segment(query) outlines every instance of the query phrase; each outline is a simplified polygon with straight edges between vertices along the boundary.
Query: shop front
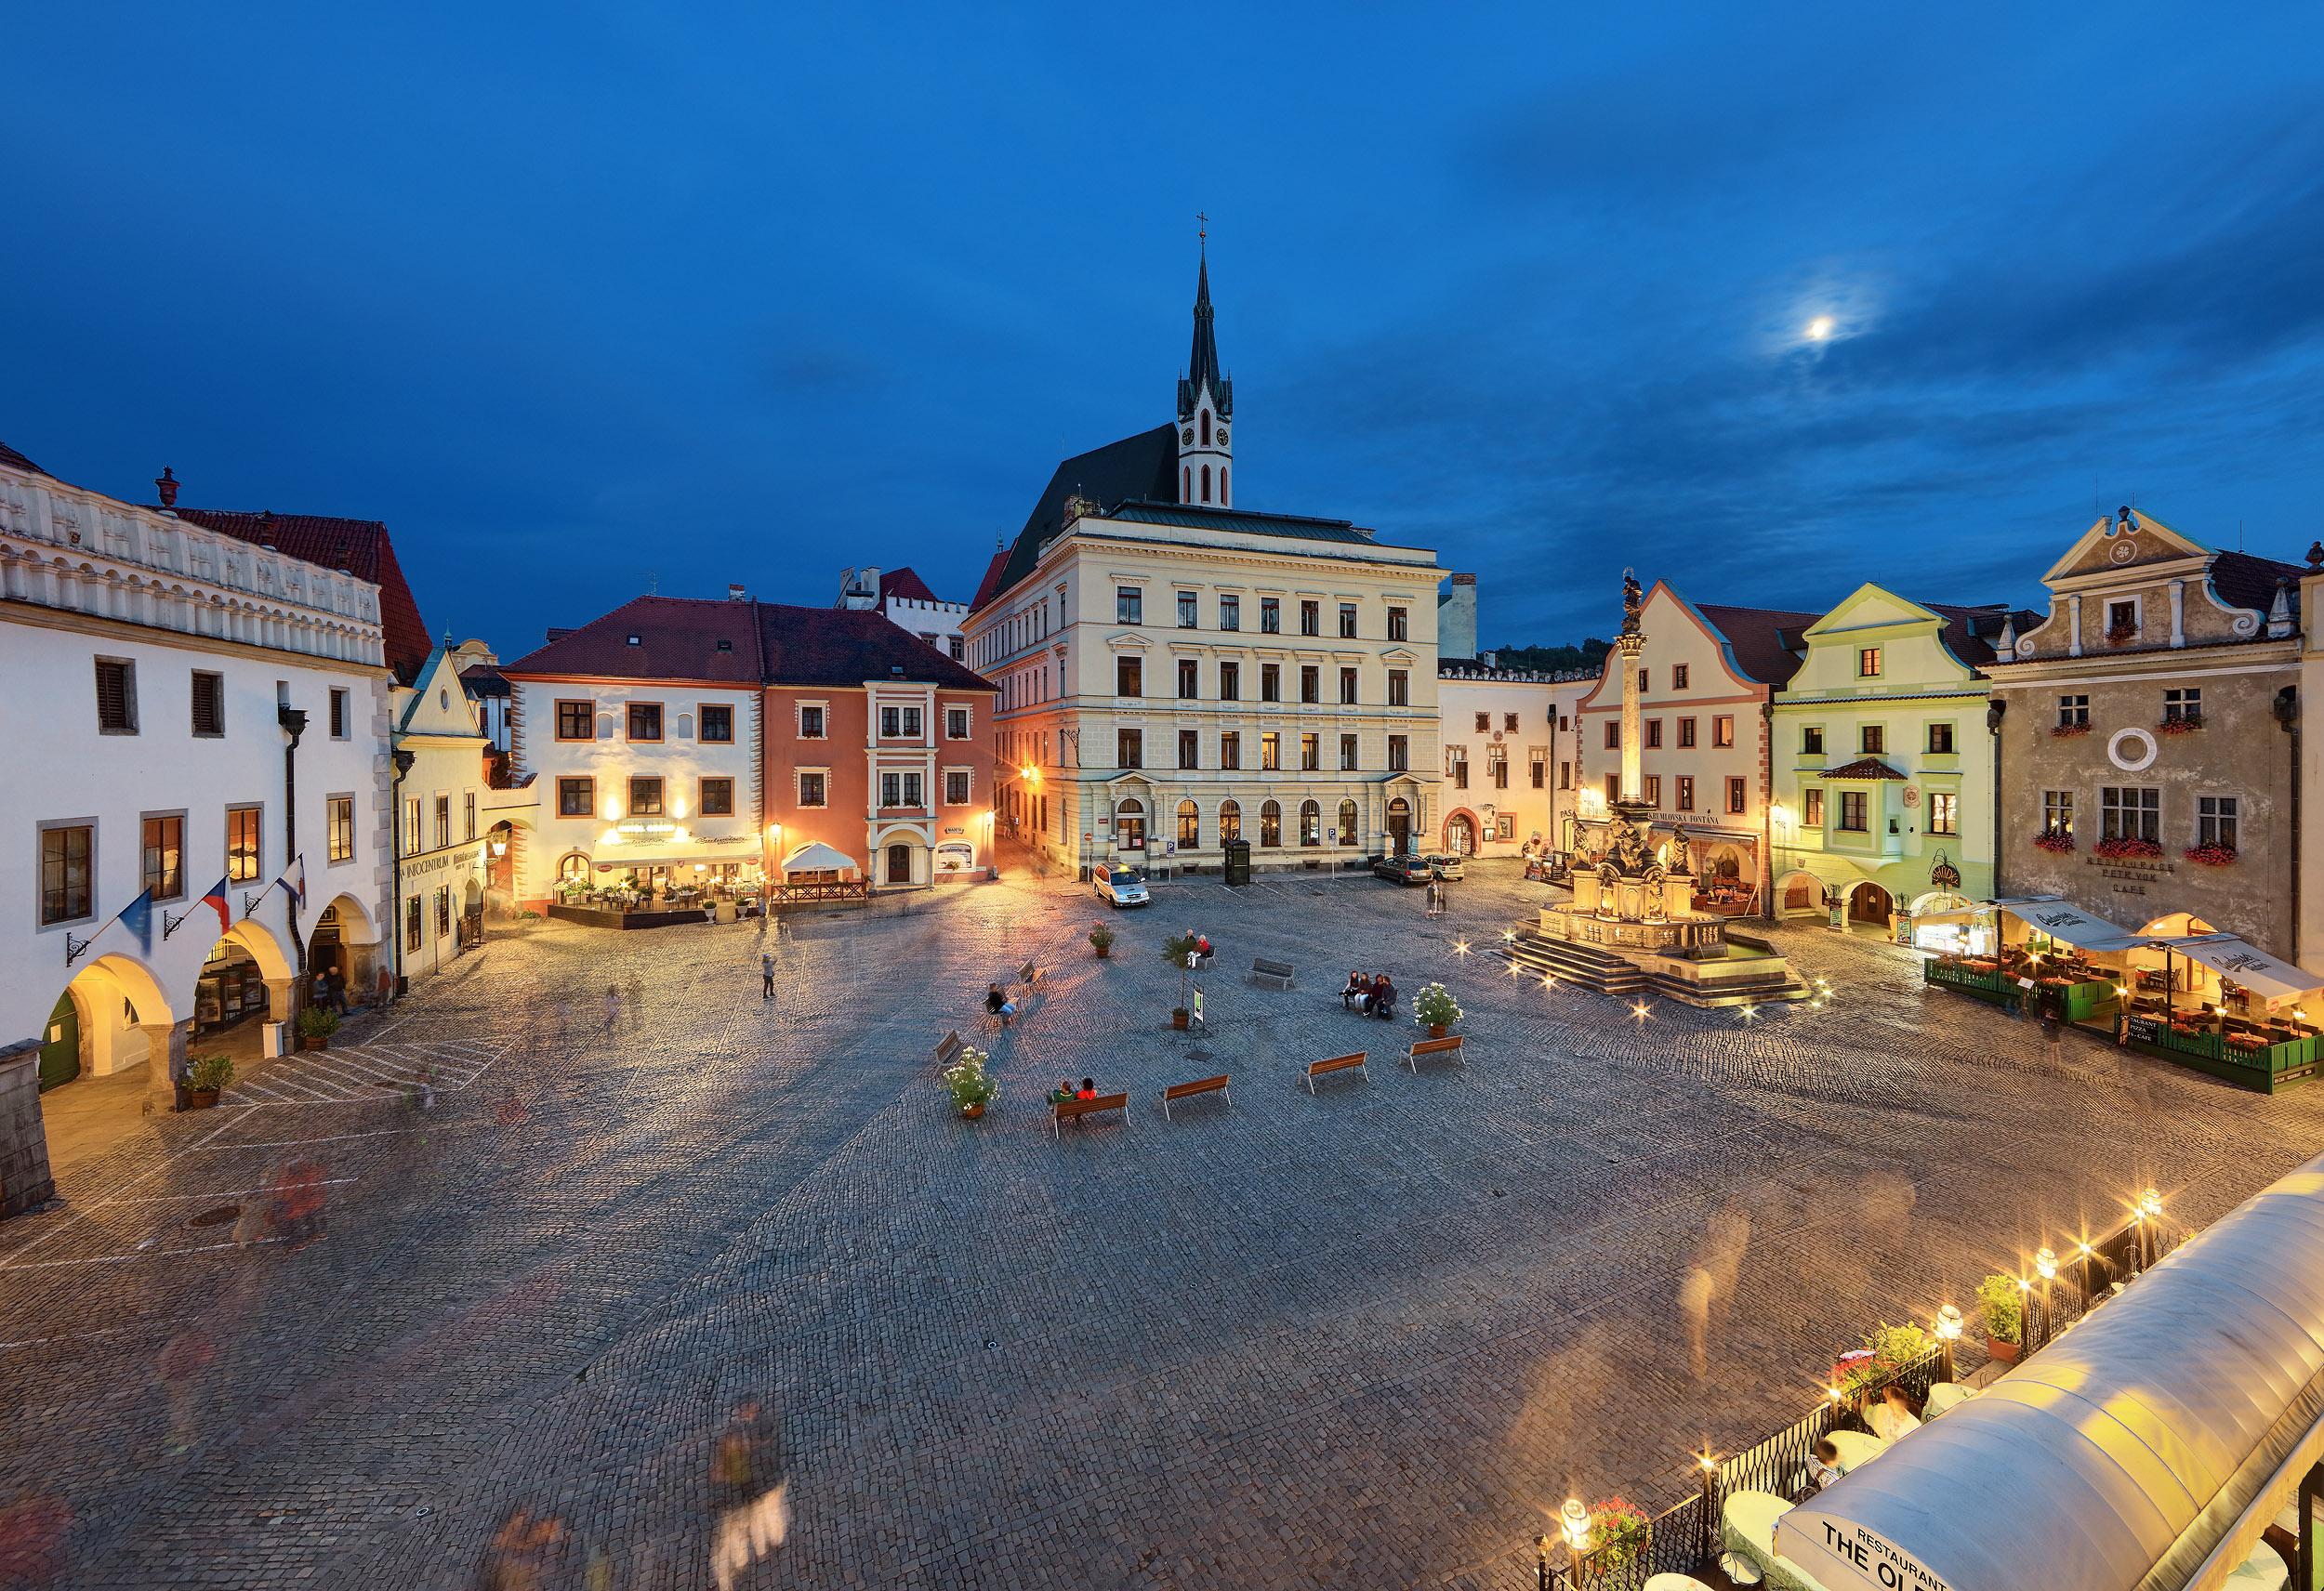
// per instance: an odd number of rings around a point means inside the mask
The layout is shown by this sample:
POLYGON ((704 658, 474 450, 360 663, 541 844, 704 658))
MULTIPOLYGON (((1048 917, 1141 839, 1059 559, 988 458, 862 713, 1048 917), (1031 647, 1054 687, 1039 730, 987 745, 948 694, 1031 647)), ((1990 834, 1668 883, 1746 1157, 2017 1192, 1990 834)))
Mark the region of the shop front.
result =
POLYGON ((759 913, 766 889, 760 849, 754 835, 695 836, 674 825, 660 825, 662 832, 630 836, 616 835, 616 842, 588 852, 570 851, 556 864, 557 894, 549 908, 552 917, 601 927, 642 927, 686 922, 728 921, 759 913))

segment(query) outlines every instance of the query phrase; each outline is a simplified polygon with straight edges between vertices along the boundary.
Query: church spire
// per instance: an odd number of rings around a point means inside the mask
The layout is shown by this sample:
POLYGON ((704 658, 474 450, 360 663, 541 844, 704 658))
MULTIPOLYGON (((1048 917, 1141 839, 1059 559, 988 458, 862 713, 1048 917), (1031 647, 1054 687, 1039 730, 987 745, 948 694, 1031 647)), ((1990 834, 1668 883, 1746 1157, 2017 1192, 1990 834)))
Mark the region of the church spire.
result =
POLYGON ((1198 246, 1201 252, 1191 348, 1186 374, 1180 383, 1179 414, 1182 422, 1193 417, 1207 388, 1216 413, 1220 417, 1232 417, 1232 385, 1221 374, 1215 342, 1214 317, 1208 279, 1207 256, 1207 216, 1198 216, 1198 246))
POLYGON ((1225 506, 1232 505, 1231 454, 1228 425, 1232 415, 1232 383, 1221 372, 1216 348, 1207 260, 1207 217, 1197 217, 1204 229, 1197 236, 1202 251, 1194 311, 1194 334, 1187 372, 1179 381, 1177 413, 1180 503, 1225 506))

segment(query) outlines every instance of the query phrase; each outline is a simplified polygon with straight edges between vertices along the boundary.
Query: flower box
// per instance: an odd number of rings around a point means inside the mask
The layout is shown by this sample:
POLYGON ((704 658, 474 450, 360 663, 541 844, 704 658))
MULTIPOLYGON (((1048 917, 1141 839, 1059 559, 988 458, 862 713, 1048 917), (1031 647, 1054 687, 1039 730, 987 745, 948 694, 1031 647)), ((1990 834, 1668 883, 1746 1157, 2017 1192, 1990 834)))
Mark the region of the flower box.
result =
POLYGON ((2105 638, 2109 645, 2121 646, 2135 640, 2139 634, 2136 625, 2117 625, 2105 631, 2105 638))
POLYGON ((2238 859, 2238 852, 2234 847, 2212 844, 2188 848, 2183 854, 2186 860, 2197 864, 2213 868, 2233 866, 2238 859))
POLYGON ((2037 848, 2058 854, 2069 854, 2075 849, 2075 843, 2070 833, 2053 830, 2041 832, 2035 836, 2032 842, 2037 848))
POLYGON ((2070 723, 2053 726, 2050 731, 2053 738, 2071 738, 2089 735, 2092 731, 2092 726, 2087 723, 2070 723))
POLYGON ((2093 848, 2093 853, 2099 857, 2112 860, 2130 859, 2159 859, 2164 854, 2159 842, 2130 836, 2117 836, 2099 840, 2093 848))
POLYGON ((2157 733, 2167 736, 2185 735, 2199 731, 2204 726, 2200 715, 2169 717, 2157 725, 2157 733))

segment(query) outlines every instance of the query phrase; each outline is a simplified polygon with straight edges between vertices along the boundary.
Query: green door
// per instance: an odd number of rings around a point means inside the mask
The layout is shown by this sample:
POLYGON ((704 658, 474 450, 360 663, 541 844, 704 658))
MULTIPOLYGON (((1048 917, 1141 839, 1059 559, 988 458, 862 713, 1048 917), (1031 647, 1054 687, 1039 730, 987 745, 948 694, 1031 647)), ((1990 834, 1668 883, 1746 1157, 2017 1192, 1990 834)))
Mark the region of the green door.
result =
POLYGON ((39 1054, 39 1087, 44 1091, 74 1079, 80 1072, 78 1016, 74 1003, 69 993, 61 995, 49 1016, 39 1054))

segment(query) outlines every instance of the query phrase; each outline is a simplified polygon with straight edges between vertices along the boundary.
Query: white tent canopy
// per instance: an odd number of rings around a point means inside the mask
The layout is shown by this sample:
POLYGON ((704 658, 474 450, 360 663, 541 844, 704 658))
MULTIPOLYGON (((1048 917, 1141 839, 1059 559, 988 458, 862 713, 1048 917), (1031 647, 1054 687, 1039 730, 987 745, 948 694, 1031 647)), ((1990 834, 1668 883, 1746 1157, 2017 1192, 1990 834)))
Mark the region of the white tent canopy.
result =
POLYGON ((1997 901, 1992 904, 2032 927, 2078 949, 2102 953, 2137 948, 2148 942, 2143 936, 2095 916, 2052 896, 1997 901))
POLYGON ((2254 993, 2271 1005, 2324 988, 2324 980, 2304 969, 2276 957, 2232 934, 2225 933, 2168 940, 2173 950, 2213 969, 2228 980, 2254 993))
POLYGON ((783 872, 824 870, 860 870, 860 865, 855 860, 826 843, 816 841, 805 845, 782 862, 783 872))
POLYGON ((2318 1157, 2238 1208, 1974 1399, 1908 1436, 1776 1521, 1776 1550, 1831 1591, 2211 1591, 2241 1561, 2324 1450, 2324 1157, 2318 1157))

